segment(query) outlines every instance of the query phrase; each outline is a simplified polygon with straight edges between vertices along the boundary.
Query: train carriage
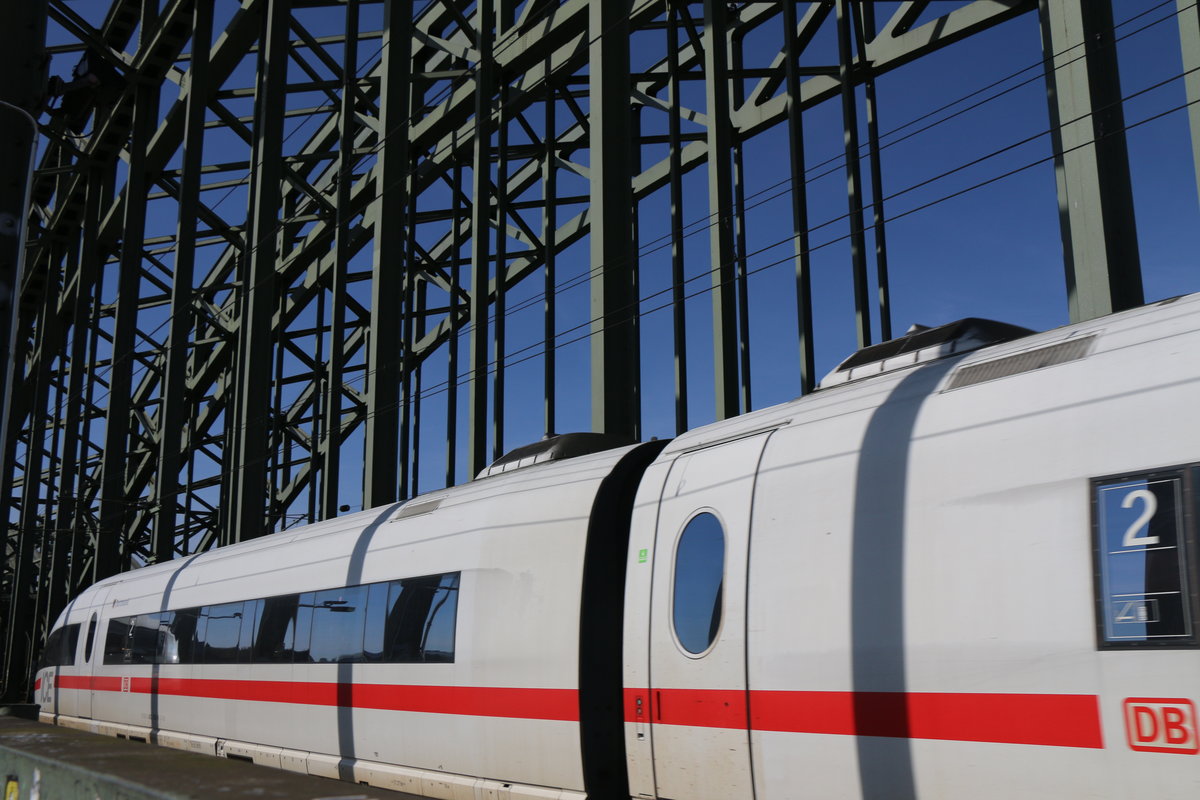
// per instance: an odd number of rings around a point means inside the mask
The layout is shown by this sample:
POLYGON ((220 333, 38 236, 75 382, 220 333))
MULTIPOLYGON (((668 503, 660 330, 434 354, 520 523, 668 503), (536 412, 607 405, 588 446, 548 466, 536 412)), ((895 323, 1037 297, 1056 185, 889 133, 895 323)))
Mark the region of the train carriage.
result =
POLYGON ((1200 697, 1200 588, 1196 504, 1200 441, 1193 418, 1200 399, 1200 294, 1040 334, 975 319, 922 331, 855 353, 807 397, 662 441, 589 453, 612 442, 567 437, 516 452, 465 486, 112 578, 83 593, 55 625, 37 681, 44 720, 441 797, 746 798, 1191 798, 1200 790, 1200 755, 1195 704, 1200 697))
MULTIPOLYGON (((38 672, 43 719, 102 732, 445 798, 471 797, 484 776, 507 796, 536 798, 581 796, 579 627, 585 552, 594 503, 609 503, 603 479, 621 475, 632 447, 564 460, 549 481, 537 470, 513 471, 405 503, 355 514, 111 578, 87 591, 63 614, 65 625, 98 625, 92 644, 81 639, 75 663, 38 672)), ((614 564, 623 568, 623 542, 614 564)), ((620 613, 610 623, 619 637, 620 613)))

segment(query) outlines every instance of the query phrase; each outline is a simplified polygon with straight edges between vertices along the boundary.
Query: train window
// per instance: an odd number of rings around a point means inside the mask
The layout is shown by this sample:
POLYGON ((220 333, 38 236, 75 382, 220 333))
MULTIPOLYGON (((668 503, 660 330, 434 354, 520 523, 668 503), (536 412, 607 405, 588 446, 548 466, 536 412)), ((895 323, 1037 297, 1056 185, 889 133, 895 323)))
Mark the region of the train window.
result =
POLYGON ((292 663, 299 595, 292 594, 278 597, 269 598, 264 601, 257 636, 254 644, 252 662, 257 663, 292 663))
POLYGON ((176 612, 161 612, 158 616, 158 622, 156 634, 156 645, 152 663, 163 664, 170 664, 179 663, 179 645, 172 630, 172 625, 176 612))
POLYGON ((63 631, 62 638, 62 645, 58 657, 58 666, 74 666, 80 628, 78 623, 64 626, 61 630, 63 631))
POLYGON ((427 576, 391 582, 385 631, 383 660, 390 663, 454 663, 456 617, 459 573, 427 576))
POLYGON ((197 657, 195 645, 197 625, 201 611, 198 607, 175 611, 164 632, 163 647, 158 663, 172 663, 187 664, 196 663, 197 657))
POLYGON ((238 662, 238 647, 243 619, 244 602, 238 602, 203 608, 202 616, 206 621, 201 658, 204 664, 232 664, 238 662))
POLYGON ((53 631, 48 638, 37 670, 48 667, 61 666, 72 666, 75 662, 75 653, 77 648, 80 625, 78 623, 64 626, 53 631))
MULTIPOLYGON (((145 664, 322 663, 371 662, 414 663, 452 663, 454 659, 459 572, 378 583, 112 619, 107 632, 104 663, 145 664)), ((78 623, 69 634, 72 663, 79 632, 78 623)))
POLYGON ((1092 480, 1098 640, 1103 649, 1154 646, 1193 647, 1200 643, 1196 629, 1197 545, 1194 528, 1194 511, 1196 470, 1194 466, 1092 480))
POLYGON ((316 596, 316 592, 307 592, 299 595, 295 630, 294 663, 309 663, 313 661, 311 654, 311 634, 313 611, 316 596))
POLYGON ((144 664, 154 664, 159 650, 159 628, 160 614, 154 613, 138 615, 130 627, 130 636, 125 663, 144 664))
POLYGON ((386 582, 368 585, 368 592, 363 651, 364 661, 371 662, 381 662, 385 637, 385 627, 389 603, 390 584, 386 582))
POLYGON ((199 664, 204 662, 207 634, 208 618, 206 608, 197 608, 196 611, 197 616, 196 620, 192 646, 191 659, 189 663, 195 664, 199 664))
POLYGON ((91 658, 98 618, 97 614, 93 613, 89 622, 85 644, 84 661, 89 662, 91 658))
POLYGON ((356 586, 316 592, 312 610, 312 628, 309 654, 312 661, 318 663, 335 663, 358 662, 363 660, 363 640, 366 615, 367 586, 356 586))
POLYGON ((104 664, 119 664, 126 663, 126 655, 131 627, 135 617, 112 618, 108 625, 105 647, 104 658, 104 664))
POLYGON ((421 657, 424 662, 453 663, 456 631, 456 617, 459 582, 459 573, 455 573, 441 576, 431 600, 421 643, 421 657))
POLYGON ((254 643, 258 635, 258 628, 264 601, 260 599, 244 601, 242 623, 240 630, 240 634, 238 650, 238 663, 251 663, 254 643))
POLYGON ((705 512, 695 516, 686 525, 676 546, 672 611, 673 628, 680 645, 690 653, 700 655, 710 648, 716 638, 721 623, 725 536, 720 522, 713 514, 705 512))
POLYGON ((41 658, 38 663, 37 670, 56 665, 62 649, 62 644, 63 628, 53 630, 47 639, 41 658))
POLYGON ((109 624, 104 657, 104 664, 154 664, 159 657, 162 646, 160 631, 160 620, 165 620, 169 623, 172 613, 166 612, 162 614, 155 613, 111 619, 109 624))

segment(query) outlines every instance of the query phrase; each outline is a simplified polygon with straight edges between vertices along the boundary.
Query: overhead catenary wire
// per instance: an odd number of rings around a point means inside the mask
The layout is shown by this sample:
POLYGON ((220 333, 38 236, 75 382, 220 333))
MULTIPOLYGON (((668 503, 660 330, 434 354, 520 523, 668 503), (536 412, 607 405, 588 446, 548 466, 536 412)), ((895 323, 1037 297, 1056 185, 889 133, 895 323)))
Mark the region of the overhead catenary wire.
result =
MULTIPOLYGON (((1200 99, 1178 104, 1092 139, 1022 164, 959 190, 944 195, 888 217, 885 223, 908 217, 1029 170, 1080 149, 1088 147, 1108 137, 1129 131, 1179 112, 1199 103, 1200 99)), ((747 269, 747 275, 754 275, 791 262, 795 257, 794 253, 747 269)), ((602 328, 587 332, 563 341, 556 340, 552 345, 556 350, 584 341, 601 332, 602 328)), ((763 254, 780 246, 793 243, 796 237, 793 235, 764 246, 744 256, 748 258, 763 254)), ((848 240, 851 234, 846 233, 809 247, 807 253, 816 252, 848 240)), ((419 397, 424 400, 445 393, 449 382, 445 381, 424 389, 419 397)), ((708 294, 730 281, 726 280, 718 284, 710 284, 685 295, 686 300, 708 294)), ((673 300, 648 309, 640 309, 635 316, 639 319, 670 308, 674 304, 673 300)), ((593 318, 561 333, 560 337, 594 324, 603 322, 602 318, 593 318)), ((537 352, 512 360, 505 360, 508 367, 541 357, 541 353, 537 352)), ((708 277, 720 269, 720 265, 704 273, 689 278, 688 283, 708 277)), ((392 410, 404 404, 404 400, 380 409, 376 413, 392 410)), ((486 374, 494 374, 497 362, 489 362, 486 374)), ((144 505, 145 500, 137 501, 120 501, 132 506, 144 505)), ((642 299, 642 301, 664 293, 667 289, 642 299)), ((370 417, 370 413, 362 415, 363 420, 370 417)))
MULTIPOLYGON (((1043 78, 1043 74, 1039 73, 1024 81, 896 139, 880 145, 879 152, 959 117, 1043 78)), ((934 110, 881 134, 882 139, 1019 76, 1033 69, 1044 68, 1044 61, 1039 61, 934 110)), ((805 169, 805 176, 824 167, 831 167, 805 180, 805 185, 839 172, 844 168, 845 154, 840 153, 805 169)), ((706 230, 730 216, 727 212, 713 212, 684 225, 684 238, 706 230)), ((672 234, 667 233, 642 245, 637 252, 638 257, 659 251, 672 243, 672 234)), ((559 291, 565 291, 584 283, 603 269, 605 265, 597 265, 566 280, 559 291)), ((1194 7, 1194 3, 1115 39, 1109 46, 1114 46, 1118 42, 1172 18, 1184 10, 1194 7)), ((793 184, 790 176, 750 194, 745 199, 750 201, 776 189, 793 184)), ((1122 27, 1174 1, 1167 1, 1144 11, 1117 26, 1122 27)), ((543 299, 539 295, 509 309, 514 313, 539 302, 543 299)), ((1056 71, 1071 65, 1086 57, 1082 55, 1056 66, 1056 71)), ((1078 43, 1050 57, 1056 58, 1082 46, 1078 43)), ((859 147, 860 157, 871 150, 868 142, 859 147)), ((765 199, 771 200, 791 193, 782 191, 765 199)), ((746 205, 744 210, 757 208, 762 202, 746 205)), ((866 204, 864 210, 874 205, 866 204)))

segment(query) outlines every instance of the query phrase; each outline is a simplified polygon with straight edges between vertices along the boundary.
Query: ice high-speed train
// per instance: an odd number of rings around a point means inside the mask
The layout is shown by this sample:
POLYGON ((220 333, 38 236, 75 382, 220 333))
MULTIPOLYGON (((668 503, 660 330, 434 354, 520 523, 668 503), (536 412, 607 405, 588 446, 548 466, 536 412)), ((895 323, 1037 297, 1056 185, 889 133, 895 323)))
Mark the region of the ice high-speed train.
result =
POLYGON ((110 578, 77 597, 54 627, 35 689, 43 721, 442 798, 907 799, 1195 798, 1200 795, 1200 566, 1196 508, 1200 461, 1200 294, 1038 334, 976 319, 921 331, 858 352, 827 377, 821 389, 796 401, 695 430, 673 440, 587 452, 606 442, 570 435, 514 452, 467 485, 110 578))

